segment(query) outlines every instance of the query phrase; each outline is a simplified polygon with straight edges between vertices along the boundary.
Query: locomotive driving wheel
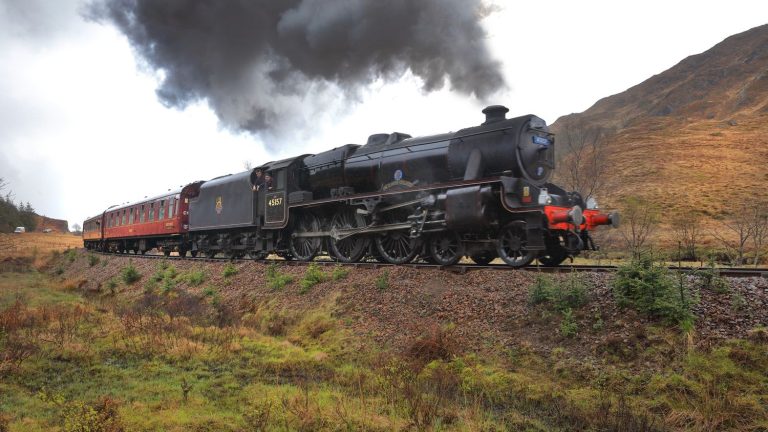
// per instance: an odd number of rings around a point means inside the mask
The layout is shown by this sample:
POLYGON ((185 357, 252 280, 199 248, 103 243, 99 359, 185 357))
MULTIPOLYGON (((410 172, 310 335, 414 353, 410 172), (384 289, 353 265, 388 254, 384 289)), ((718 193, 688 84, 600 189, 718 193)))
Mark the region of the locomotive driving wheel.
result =
MULTIPOLYGON (((374 243, 379 256, 386 262, 393 264, 404 264, 412 261, 421 250, 422 246, 419 239, 410 238, 408 229, 396 230, 386 231, 375 236, 374 243)), ((400 222, 405 218, 397 217, 400 212, 394 211, 384 213, 383 220, 384 224, 391 224, 400 222)))
POLYGON ((560 265, 568 256, 568 252, 561 246, 551 247, 548 245, 546 250, 543 255, 542 255, 537 258, 539 262, 543 265, 548 267, 552 267, 560 265))
POLYGON ((314 215, 308 213, 304 213, 297 216, 290 240, 290 252, 293 257, 300 261, 311 261, 320 251, 323 240, 319 237, 315 237, 301 236, 301 234, 320 231, 320 224, 318 220, 314 215))
POLYGON ((464 249, 459 235, 453 232, 447 231, 436 236, 432 237, 429 243, 429 250, 432 260, 437 264, 445 266, 455 265, 461 259, 464 254, 464 249))
POLYGON ((527 237, 524 223, 519 221, 513 221, 503 227, 499 233, 497 244, 497 251, 498 255, 504 262, 513 267, 523 267, 531 263, 536 256, 536 252, 525 249, 527 242, 527 237))
MULTIPOLYGON (((330 238, 328 244, 332 257, 341 262, 349 263, 359 261, 363 256, 367 250, 369 243, 369 239, 361 235, 355 235, 338 240, 330 238)), ((335 230, 342 230, 358 228, 365 226, 365 222, 361 215, 357 214, 354 208, 347 208, 341 210, 334 215, 331 221, 330 227, 331 233, 335 230)))

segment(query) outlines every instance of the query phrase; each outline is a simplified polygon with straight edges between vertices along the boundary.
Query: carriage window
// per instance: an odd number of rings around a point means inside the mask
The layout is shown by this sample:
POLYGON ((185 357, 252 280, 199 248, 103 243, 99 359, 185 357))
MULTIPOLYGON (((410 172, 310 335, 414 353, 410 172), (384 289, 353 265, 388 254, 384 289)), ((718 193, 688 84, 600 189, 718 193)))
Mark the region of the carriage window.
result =
POLYGON ((168 211, 168 219, 173 218, 174 212, 174 206, 175 202, 174 198, 171 198, 170 201, 168 211))
POLYGON ((128 223, 131 224, 133 224, 134 220, 134 210, 132 207, 129 211, 129 219, 128 223))
POLYGON ((151 203, 149 209, 149 221, 154 221, 154 203, 151 203))
POLYGON ((120 224, 125 225, 126 223, 126 210, 123 210, 122 213, 122 223, 120 224))
POLYGON ((165 205, 166 201, 165 200, 161 200, 160 203, 159 211, 159 215, 158 220, 162 220, 164 219, 165 211, 165 205))
POLYGON ((144 221, 144 217, 145 217, 144 213, 145 213, 144 205, 141 205, 140 209, 140 213, 139 220, 140 218, 140 223, 143 223, 144 221))

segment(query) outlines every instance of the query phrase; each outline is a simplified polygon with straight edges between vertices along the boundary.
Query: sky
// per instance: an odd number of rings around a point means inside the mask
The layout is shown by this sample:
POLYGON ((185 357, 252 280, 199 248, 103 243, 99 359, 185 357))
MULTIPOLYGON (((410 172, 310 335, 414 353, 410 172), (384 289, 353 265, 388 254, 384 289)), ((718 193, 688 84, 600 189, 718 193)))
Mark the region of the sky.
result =
POLYGON ((423 76, 409 71, 391 78, 368 81, 351 96, 330 89, 322 105, 307 111, 302 99, 288 99, 280 113, 301 119, 278 132, 249 133, 232 127, 215 114, 207 100, 197 100, 180 106, 168 106, 156 94, 165 77, 140 56, 122 32, 105 20, 84 19, 83 4, 77 0, 0 0, 0 177, 7 181, 16 201, 30 202, 39 214, 78 223, 110 206, 161 193, 193 181, 241 171, 247 162, 254 165, 303 153, 315 153, 348 143, 363 143, 371 133, 400 131, 416 136, 459 130, 483 122, 482 107, 500 103, 510 108, 510 116, 533 113, 551 123, 564 114, 584 111, 601 98, 621 92, 673 66, 687 56, 703 52, 729 36, 768 22, 768 2, 732 0, 726 3, 711 1, 541 1, 535 3, 495 0, 491 12, 480 21, 490 57, 499 62, 506 87, 481 100, 449 85, 436 90, 425 90, 423 76))

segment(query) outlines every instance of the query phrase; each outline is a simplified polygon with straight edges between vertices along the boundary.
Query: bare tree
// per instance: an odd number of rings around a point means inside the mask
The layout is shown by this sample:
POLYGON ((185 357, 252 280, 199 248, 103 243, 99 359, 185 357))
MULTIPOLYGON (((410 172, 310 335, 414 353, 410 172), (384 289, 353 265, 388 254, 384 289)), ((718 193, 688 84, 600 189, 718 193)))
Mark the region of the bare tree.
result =
POLYGON ((682 254, 681 258, 697 261, 697 245, 702 233, 701 227, 702 217, 700 213, 694 212, 688 213, 681 213, 675 216, 672 221, 672 228, 673 236, 677 243, 682 246, 682 254))
POLYGON ((745 255, 747 244, 752 237, 754 232, 754 212, 753 205, 745 202, 736 205, 732 213, 727 219, 722 222, 723 232, 716 231, 712 231, 712 236, 720 242, 725 248, 733 264, 738 265, 742 265, 745 261, 745 255))
POLYGON ((659 219, 659 212, 656 206, 650 201, 641 197, 629 197, 624 200, 621 214, 622 216, 622 225, 620 232, 625 242, 627 248, 635 259, 639 258, 645 247, 649 237, 656 229, 659 219))
POLYGON ((568 126, 558 134, 558 145, 561 150, 558 162, 558 178, 568 189, 578 191, 586 202, 590 197, 594 198, 606 185, 607 166, 606 143, 607 131, 599 127, 590 127, 581 123, 568 126))
POLYGON ((245 160, 244 162, 243 160, 243 165, 244 169, 248 171, 252 169, 253 165, 251 161, 245 160))
POLYGON ((80 233, 82 228, 80 224, 76 223, 75 223, 71 225, 71 226, 73 233, 80 233))
POLYGON ((765 250, 766 243, 768 243, 768 202, 764 201, 755 204, 752 210, 752 236, 754 251, 754 267, 758 266, 765 250))

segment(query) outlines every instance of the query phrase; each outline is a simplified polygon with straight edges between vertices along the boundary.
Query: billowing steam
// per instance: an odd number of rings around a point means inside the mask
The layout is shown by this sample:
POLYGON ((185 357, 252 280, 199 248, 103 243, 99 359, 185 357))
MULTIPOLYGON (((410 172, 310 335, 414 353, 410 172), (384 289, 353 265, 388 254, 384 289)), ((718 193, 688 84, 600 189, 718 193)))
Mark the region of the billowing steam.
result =
POLYGON ((485 44, 485 33, 479 22, 486 10, 480 0, 246 0, 220 1, 193 0, 95 0, 89 6, 87 14, 92 19, 114 23, 128 38, 140 57, 151 67, 162 71, 164 79, 157 93, 162 102, 170 106, 181 107, 205 99, 227 127, 255 132, 276 131, 294 122, 298 109, 320 112, 328 108, 321 99, 341 94, 354 98, 361 88, 378 80, 395 81, 409 70, 423 81, 424 91, 436 90, 448 83, 453 90, 484 99, 505 86, 499 63, 490 56, 485 44))

